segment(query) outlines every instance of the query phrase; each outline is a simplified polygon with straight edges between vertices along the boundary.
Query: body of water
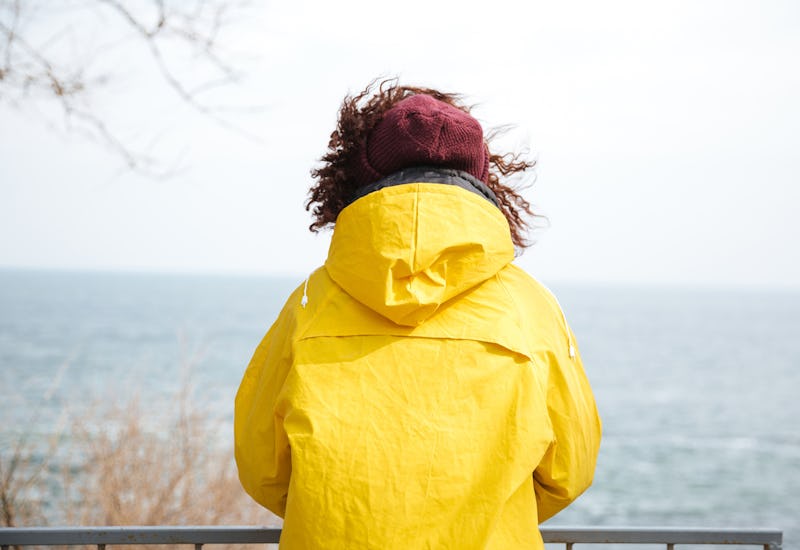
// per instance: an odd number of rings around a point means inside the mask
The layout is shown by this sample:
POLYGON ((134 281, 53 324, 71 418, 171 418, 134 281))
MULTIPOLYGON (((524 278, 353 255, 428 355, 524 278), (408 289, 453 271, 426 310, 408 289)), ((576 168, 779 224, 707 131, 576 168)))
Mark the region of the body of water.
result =
MULTIPOLYGON (((784 530, 785 548, 800 549, 800 292, 646 287, 552 285, 576 334, 604 423, 604 435, 594 486, 550 525, 770 527, 784 530)), ((0 274, 0 438, 4 451, 23 433, 46 437, 66 414, 89 414, 97 403, 123 403, 136 397, 149 415, 167 414, 186 379, 192 383, 194 403, 225 425, 231 425, 233 397, 249 357, 299 279, 3 270, 0 274)), ((222 430, 220 445, 230 445, 230 430, 222 430)))

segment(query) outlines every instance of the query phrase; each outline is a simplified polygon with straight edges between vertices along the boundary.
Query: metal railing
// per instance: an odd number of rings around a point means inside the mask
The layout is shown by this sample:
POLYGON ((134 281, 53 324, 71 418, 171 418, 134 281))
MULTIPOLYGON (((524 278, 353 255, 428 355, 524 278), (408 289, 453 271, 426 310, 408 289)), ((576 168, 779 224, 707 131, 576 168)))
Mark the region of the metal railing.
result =
MULTIPOLYGON (((124 527, 56 527, 0 528, 0 547, 5 550, 12 546, 67 546, 92 545, 102 550, 108 545, 179 545, 194 545, 196 550, 200 550, 204 545, 225 544, 254 544, 277 543, 280 537, 281 529, 244 526, 227 527, 209 526, 182 526, 178 527, 156 526, 128 526, 124 527)), ((667 550, 673 550, 676 545, 744 545, 761 546, 766 550, 780 550, 782 545, 782 531, 766 529, 719 529, 671 528, 542 527, 541 532, 545 543, 558 543, 566 545, 566 550, 572 550, 573 544, 655 544, 666 545, 667 550)))

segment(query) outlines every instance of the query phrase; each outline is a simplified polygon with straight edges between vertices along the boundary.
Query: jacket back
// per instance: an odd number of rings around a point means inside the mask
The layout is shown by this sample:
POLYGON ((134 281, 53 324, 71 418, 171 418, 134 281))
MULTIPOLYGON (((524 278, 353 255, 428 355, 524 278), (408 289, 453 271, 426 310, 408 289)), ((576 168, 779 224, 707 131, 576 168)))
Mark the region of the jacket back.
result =
POLYGON ((454 186, 416 182, 375 191, 343 209, 337 221, 326 263, 296 290, 254 354, 237 395, 235 422, 236 457, 243 486, 256 500, 284 518, 283 548, 542 548, 536 525, 574 500, 591 482, 599 443, 600 425, 592 395, 563 314, 550 292, 512 264, 513 252, 507 223, 498 209, 484 198, 454 186))

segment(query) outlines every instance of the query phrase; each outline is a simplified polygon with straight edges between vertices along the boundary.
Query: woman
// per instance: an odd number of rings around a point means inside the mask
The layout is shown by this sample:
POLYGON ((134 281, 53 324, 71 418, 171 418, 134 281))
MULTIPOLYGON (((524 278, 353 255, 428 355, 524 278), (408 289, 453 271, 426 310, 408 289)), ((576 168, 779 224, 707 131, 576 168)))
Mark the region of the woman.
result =
POLYGON ((311 230, 335 226, 327 259, 292 295, 253 356, 236 397, 235 450, 242 485, 255 500, 283 518, 282 548, 544 548, 536 525, 560 511, 590 485, 600 442, 600 420, 571 332, 555 298, 544 287, 512 263, 515 247, 524 248, 529 204, 503 181, 533 164, 490 152, 482 128, 456 96, 424 88, 405 87, 390 81, 344 101, 322 166, 311 173, 316 179, 307 205, 314 217, 311 230))

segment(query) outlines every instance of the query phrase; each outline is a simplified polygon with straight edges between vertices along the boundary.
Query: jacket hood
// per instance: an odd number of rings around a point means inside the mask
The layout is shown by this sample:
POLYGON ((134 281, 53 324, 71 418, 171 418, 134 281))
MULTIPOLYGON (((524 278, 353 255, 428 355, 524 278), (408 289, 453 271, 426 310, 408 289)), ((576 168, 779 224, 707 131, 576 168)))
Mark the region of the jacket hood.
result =
POLYGON ((434 314, 447 301, 488 279, 513 260, 514 250, 507 221, 498 208, 486 198, 457 186, 438 183, 416 182, 385 187, 360 198, 342 210, 337 220, 325 266, 332 279, 355 299, 399 325, 417 326, 434 314))

